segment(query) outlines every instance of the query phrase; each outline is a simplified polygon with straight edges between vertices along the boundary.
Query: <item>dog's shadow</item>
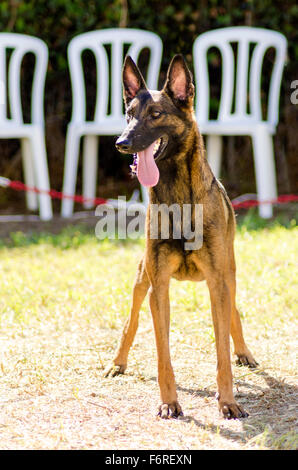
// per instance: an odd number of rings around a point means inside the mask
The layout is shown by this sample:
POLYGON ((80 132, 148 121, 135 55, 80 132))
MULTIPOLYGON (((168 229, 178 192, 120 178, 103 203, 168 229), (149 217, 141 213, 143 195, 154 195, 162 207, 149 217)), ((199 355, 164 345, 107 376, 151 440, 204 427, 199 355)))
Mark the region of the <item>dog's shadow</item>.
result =
MULTIPOLYGON (((268 430, 270 431, 271 436, 265 437, 266 448, 272 448, 276 449, 278 445, 278 437, 282 434, 289 434, 294 426, 293 416, 297 415, 298 403, 298 386, 286 384, 283 380, 279 380, 273 377, 263 370, 257 368, 252 371, 265 380, 268 388, 246 382, 245 380, 236 379, 236 388, 244 388, 252 391, 239 392, 235 393, 235 398, 241 404, 245 403, 245 408, 249 413, 249 418, 241 420, 242 426, 242 430, 235 431, 229 427, 217 423, 213 424, 200 421, 197 417, 199 410, 195 417, 189 414, 178 418, 185 422, 193 423, 199 428, 218 435, 230 440, 245 444, 249 441, 254 441, 255 438, 268 430)), ((190 394, 194 397, 207 398, 215 398, 215 392, 208 389, 201 390, 182 387, 181 385, 177 384, 177 390, 185 393, 190 394)), ((156 381, 156 377, 151 377, 151 380, 156 381)))

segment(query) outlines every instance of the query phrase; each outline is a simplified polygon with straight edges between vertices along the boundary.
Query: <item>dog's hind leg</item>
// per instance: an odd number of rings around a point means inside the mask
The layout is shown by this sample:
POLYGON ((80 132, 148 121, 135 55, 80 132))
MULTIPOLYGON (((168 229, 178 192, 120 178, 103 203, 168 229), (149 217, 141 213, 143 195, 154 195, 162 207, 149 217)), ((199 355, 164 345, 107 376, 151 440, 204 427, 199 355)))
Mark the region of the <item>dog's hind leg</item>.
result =
POLYGON ((107 378, 108 375, 113 376, 124 373, 127 366, 127 359, 129 351, 134 339, 137 330, 139 313, 140 309, 148 290, 150 284, 144 267, 143 260, 139 264, 136 278, 133 289, 132 304, 130 314, 124 326, 120 342, 114 359, 111 365, 110 365, 105 369, 104 374, 107 378))
POLYGON ((251 368, 257 368, 258 364, 247 347, 243 337, 242 327, 239 313, 236 306, 232 306, 231 323, 231 334, 233 339, 235 356, 236 354, 238 358, 236 363, 239 365, 243 365, 247 366, 251 368))
POLYGON ((234 354, 238 357, 237 362, 238 365, 244 365, 253 368, 257 367, 258 364, 253 357, 246 345, 243 335, 242 327, 239 313, 236 306, 236 291, 235 266, 234 257, 233 252, 230 258, 231 268, 227 277, 227 284, 229 289, 231 302, 231 335, 233 340, 234 346, 234 354))

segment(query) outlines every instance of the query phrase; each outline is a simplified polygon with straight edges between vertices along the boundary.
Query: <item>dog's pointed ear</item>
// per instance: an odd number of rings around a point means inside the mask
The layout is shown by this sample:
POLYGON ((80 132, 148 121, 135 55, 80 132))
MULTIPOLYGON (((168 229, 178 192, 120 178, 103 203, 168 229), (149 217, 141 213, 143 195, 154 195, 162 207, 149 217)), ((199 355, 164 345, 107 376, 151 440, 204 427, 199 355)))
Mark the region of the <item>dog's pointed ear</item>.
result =
POLYGON ((122 74, 124 100, 127 107, 129 103, 137 94, 141 89, 147 89, 144 79, 136 64, 134 62, 130 56, 126 56, 124 63, 122 74))
POLYGON ((183 106, 188 105, 190 99, 192 99, 194 95, 194 87, 191 73, 186 64, 181 54, 175 55, 170 64, 168 69, 166 82, 163 89, 172 99, 178 106, 183 106))

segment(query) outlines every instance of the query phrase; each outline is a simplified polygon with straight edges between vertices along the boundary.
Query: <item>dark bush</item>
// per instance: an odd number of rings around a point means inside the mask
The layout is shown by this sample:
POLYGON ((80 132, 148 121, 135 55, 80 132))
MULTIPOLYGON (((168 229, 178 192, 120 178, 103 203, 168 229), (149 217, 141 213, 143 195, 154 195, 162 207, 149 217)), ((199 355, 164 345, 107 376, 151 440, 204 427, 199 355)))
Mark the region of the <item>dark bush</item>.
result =
MULTIPOLYGON (((200 33, 215 28, 240 25, 249 25, 267 28, 282 32, 288 39, 288 60, 283 77, 280 106, 280 121, 275 139, 276 161, 278 178, 279 192, 298 192, 298 168, 297 159, 298 137, 297 128, 298 114, 297 105, 290 104, 291 81, 298 79, 297 65, 298 61, 298 6, 294 0, 265 0, 261 2, 250 0, 243 1, 231 0, 224 1, 214 0, 187 0, 183 2, 176 0, 91 0, 50 0, 46 1, 30 0, 2 0, 0 4, 0 30, 34 35, 44 40, 48 45, 50 54, 46 88, 45 106, 48 156, 52 188, 60 190, 62 185, 65 133, 71 110, 71 91, 66 56, 67 45, 72 37, 85 31, 111 27, 132 27, 155 31, 164 42, 164 51, 161 75, 161 85, 171 57, 176 53, 183 53, 192 68, 192 45, 194 40, 200 33)), ((255 191, 255 182, 250 142, 248 138, 234 137, 225 140, 225 150, 222 179, 232 196, 241 193, 255 191)), ((118 194, 120 184, 123 194, 126 189, 129 193, 135 183, 130 181, 128 162, 115 151, 113 137, 102 137, 100 141, 98 192, 102 196, 118 194)), ((22 179, 19 145, 16 141, 0 141, 1 151, 0 174, 17 179, 22 179)), ((1 191, 0 200, 2 207, 6 206, 8 197, 13 198, 13 195, 1 191)), ((30 69, 29 57, 24 68, 30 69)), ((216 68, 216 61, 211 65, 216 68)), ((27 89, 24 83, 23 90, 27 89)))

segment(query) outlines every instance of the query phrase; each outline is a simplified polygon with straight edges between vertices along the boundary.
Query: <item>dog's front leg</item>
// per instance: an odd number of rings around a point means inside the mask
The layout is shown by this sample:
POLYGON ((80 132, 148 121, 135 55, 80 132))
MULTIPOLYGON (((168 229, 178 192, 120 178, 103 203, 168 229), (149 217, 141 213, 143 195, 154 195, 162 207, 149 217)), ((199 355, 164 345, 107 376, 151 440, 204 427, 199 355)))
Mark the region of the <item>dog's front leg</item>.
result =
POLYGON ((173 369, 171 363, 169 341, 170 312, 169 293, 169 287, 170 275, 166 276, 163 271, 163 275, 156 275, 150 278, 151 286, 149 290, 149 298, 150 308, 153 320, 155 335, 157 349, 158 369, 158 380, 162 402, 159 408, 158 415, 164 418, 177 417, 182 414, 182 410, 178 402, 177 397, 175 379, 173 369))
POLYGON ((127 360, 129 351, 134 339, 138 326, 139 312, 150 285, 146 271, 144 268, 143 258, 139 264, 135 282, 133 287, 132 304, 130 314, 125 323, 120 342, 113 362, 105 369, 104 374, 106 376, 116 376, 125 372, 127 365, 127 360))
POLYGON ((233 394, 232 375, 230 353, 230 342, 229 338, 230 334, 231 312, 231 300, 228 286, 225 281, 225 276, 213 275, 212 279, 207 279, 207 281, 210 293, 212 316, 214 326, 216 343, 217 357, 217 374, 218 396, 219 409, 223 413, 224 417, 229 419, 236 418, 247 417, 248 415, 236 401, 233 394))

